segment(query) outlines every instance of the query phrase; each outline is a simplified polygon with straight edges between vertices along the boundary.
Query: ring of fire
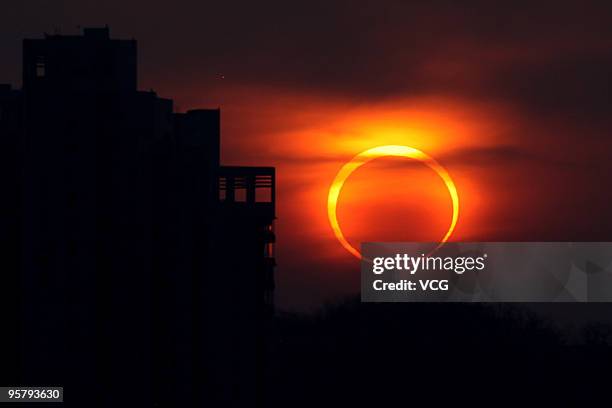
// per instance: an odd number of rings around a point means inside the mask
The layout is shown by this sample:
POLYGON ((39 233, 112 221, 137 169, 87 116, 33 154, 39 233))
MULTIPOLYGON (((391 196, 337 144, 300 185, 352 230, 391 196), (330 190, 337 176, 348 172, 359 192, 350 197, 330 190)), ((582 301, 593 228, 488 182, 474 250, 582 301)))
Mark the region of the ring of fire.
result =
POLYGON ((386 145, 372 148, 362 152, 344 165, 337 174, 331 185, 328 195, 327 209, 329 221, 336 237, 345 249, 360 260, 362 257, 361 253, 346 240, 337 220, 337 203, 342 188, 347 178, 356 170, 363 165, 377 158, 389 156, 404 157, 414 159, 426 165, 437 173, 437 174, 444 182, 452 200, 452 217, 450 225, 444 236, 434 251, 440 247, 449 239, 455 228, 458 219, 459 211, 459 199, 455 185, 447 170, 434 159, 420 150, 406 146, 396 145, 386 145))

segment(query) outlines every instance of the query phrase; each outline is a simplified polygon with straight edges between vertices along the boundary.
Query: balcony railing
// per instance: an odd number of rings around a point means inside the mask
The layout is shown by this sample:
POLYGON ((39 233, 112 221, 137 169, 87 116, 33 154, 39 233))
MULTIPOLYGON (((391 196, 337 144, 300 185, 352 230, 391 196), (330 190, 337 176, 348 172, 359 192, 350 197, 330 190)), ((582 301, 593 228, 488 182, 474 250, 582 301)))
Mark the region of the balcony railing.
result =
POLYGON ((275 169, 270 167, 221 166, 219 169, 218 179, 219 193, 219 201, 222 207, 234 211, 256 216, 275 217, 275 169))

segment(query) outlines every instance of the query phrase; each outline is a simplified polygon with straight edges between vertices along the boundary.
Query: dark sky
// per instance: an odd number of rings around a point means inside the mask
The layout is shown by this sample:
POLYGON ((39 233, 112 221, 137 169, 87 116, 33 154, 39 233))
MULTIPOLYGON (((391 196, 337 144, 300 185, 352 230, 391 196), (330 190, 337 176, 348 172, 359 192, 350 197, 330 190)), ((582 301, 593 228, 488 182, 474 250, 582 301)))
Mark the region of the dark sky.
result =
MULTIPOLYGON (((362 150, 381 144, 405 144, 420 148, 435 156, 454 175, 463 205, 455 240, 612 240, 612 217, 609 213, 612 139, 612 2, 572 2, 330 1, 290 2, 213 1, 4 1, 0 21, 0 82, 19 84, 21 39, 40 37, 43 32, 73 34, 82 26, 110 25, 112 37, 138 39, 140 87, 175 99, 177 110, 221 106, 223 113, 223 160, 229 164, 275 165, 279 171, 278 270, 278 303, 287 308, 307 308, 358 290, 358 273, 354 260, 340 248, 326 222, 325 205, 327 189, 340 165, 362 150)), ((339 217, 352 240, 386 240, 437 239, 448 217, 448 201, 427 183, 415 183, 421 195, 437 204, 425 206, 412 192, 377 199, 368 194, 385 177, 399 189, 422 174, 406 179, 405 169, 395 168, 392 179, 380 166, 356 178, 339 208, 339 217)))
POLYGON ((510 98, 512 102, 536 107, 553 102, 551 108, 594 109, 600 113, 606 105, 609 88, 605 88, 612 58, 609 51, 612 39, 612 6, 607 2, 469 2, 465 5, 449 1, 410 2, 402 1, 383 1, 235 2, 178 1, 170 2, 131 1, 25 1, 6 2, 1 18, 1 50, 9 59, 0 67, 2 77, 15 81, 19 78, 19 65, 12 63, 20 56, 20 39, 51 32, 75 33, 78 26, 109 24, 116 37, 135 37, 140 41, 142 86, 171 86, 178 90, 198 84, 209 84, 221 72, 234 83, 262 85, 334 94, 355 100, 386 98, 398 95, 446 92, 466 93, 483 98, 510 98))

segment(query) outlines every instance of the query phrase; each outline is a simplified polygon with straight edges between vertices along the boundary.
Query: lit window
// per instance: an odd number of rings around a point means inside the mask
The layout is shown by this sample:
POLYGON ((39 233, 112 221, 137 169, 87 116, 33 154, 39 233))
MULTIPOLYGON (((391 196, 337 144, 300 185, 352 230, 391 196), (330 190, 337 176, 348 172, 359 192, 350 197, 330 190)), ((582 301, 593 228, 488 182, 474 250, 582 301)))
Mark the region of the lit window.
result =
POLYGON ((257 202, 270 203, 272 202, 272 191, 271 187, 259 187, 256 189, 255 196, 255 201, 257 202))
POLYGON ((227 187, 227 181, 226 177, 220 177, 219 180, 219 201, 224 201, 227 199, 227 195, 226 191, 227 187))
POLYGON ((274 244, 272 243, 266 243, 264 247, 264 257, 269 258, 274 258, 274 244))
POLYGON ((235 191, 235 201, 238 202, 246 202, 247 200, 247 193, 246 188, 236 188, 235 191))

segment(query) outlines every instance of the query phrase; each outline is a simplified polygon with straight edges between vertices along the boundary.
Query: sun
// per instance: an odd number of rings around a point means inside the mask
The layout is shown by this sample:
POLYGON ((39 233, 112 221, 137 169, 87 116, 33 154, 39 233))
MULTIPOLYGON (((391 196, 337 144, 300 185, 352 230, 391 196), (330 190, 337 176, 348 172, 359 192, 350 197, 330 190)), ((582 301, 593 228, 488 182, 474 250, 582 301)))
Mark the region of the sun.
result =
POLYGON ((437 173, 437 174, 444 182, 451 198, 453 211, 450 226, 438 245, 437 249, 447 241, 453 232, 457 223, 459 214, 459 197, 454 182, 446 169, 430 156, 419 150, 411 147, 398 145, 385 145, 376 147, 363 151, 343 166, 337 174, 332 183, 328 194, 327 207, 329 221, 336 237, 344 248, 350 253, 359 259, 363 258, 361 253, 346 240, 337 220, 337 206, 338 200, 342 187, 349 176, 356 170, 363 165, 377 158, 390 156, 410 158, 418 161, 426 165, 437 173))

